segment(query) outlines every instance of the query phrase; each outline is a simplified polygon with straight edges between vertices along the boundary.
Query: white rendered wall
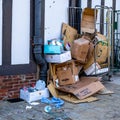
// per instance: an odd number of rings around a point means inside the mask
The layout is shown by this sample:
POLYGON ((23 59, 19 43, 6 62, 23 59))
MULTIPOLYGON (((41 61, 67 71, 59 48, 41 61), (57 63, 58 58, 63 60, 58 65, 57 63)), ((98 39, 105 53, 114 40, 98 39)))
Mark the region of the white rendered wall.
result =
POLYGON ((83 9, 87 7, 87 0, 81 0, 81 8, 83 9))
POLYGON ((13 0, 12 17, 12 55, 11 60, 13 65, 16 64, 29 64, 30 60, 29 61, 30 55, 30 0, 13 0))
POLYGON ((63 22, 66 23, 68 23, 68 12, 69 0, 45 0, 45 26, 44 31, 45 35, 44 33, 45 45, 47 42, 47 40, 56 38, 60 38, 61 32, 61 26, 63 22))
POLYGON ((105 6, 112 7, 112 0, 105 0, 105 6))
POLYGON ((101 5, 101 0, 92 0, 92 8, 95 8, 96 5, 101 5))
POLYGON ((116 10, 120 10, 120 0, 116 0, 116 10))
POLYGON ((2 0, 0 0, 0 65, 2 65, 2 0))

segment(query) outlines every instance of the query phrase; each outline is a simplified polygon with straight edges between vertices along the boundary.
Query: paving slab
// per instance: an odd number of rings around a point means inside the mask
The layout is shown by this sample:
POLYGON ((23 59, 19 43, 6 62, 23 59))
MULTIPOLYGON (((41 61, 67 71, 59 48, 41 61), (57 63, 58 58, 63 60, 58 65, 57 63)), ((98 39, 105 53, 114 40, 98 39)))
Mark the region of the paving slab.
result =
POLYGON ((35 105, 30 109, 26 109, 26 106, 31 106, 30 104, 24 101, 17 102, 11 103, 7 101, 0 101, 0 120, 120 120, 120 86, 119 82, 120 80, 118 75, 118 77, 114 77, 112 82, 104 81, 103 83, 106 88, 114 92, 114 94, 103 95, 95 94, 94 96, 98 98, 99 98, 99 100, 94 102, 86 103, 75 104, 66 102, 65 103, 60 109, 57 109, 53 107, 51 112, 50 113, 46 113, 44 110, 44 107, 48 104, 41 103, 39 100, 39 105, 35 105))

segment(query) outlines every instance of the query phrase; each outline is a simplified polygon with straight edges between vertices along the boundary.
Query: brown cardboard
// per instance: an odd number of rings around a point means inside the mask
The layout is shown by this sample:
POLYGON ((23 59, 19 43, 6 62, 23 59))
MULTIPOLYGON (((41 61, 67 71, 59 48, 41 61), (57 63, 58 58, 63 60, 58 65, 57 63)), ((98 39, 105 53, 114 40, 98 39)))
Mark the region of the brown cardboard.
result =
POLYGON ((99 33, 97 33, 97 37, 99 40, 103 40, 106 41, 107 40, 106 36, 103 35, 99 33))
POLYGON ((73 44, 72 45, 71 51, 72 57, 73 58, 80 61, 82 63, 86 63, 86 58, 88 53, 89 47, 90 42, 88 40, 81 38, 80 39, 74 40, 73 44))
POLYGON ((90 41, 92 41, 95 37, 95 32, 94 34, 88 33, 84 33, 82 36, 82 38, 86 39, 90 41))
POLYGON ((86 75, 90 75, 94 72, 101 68, 99 64, 97 63, 93 63, 91 66, 84 70, 84 71, 86 75))
POLYGON ((94 55, 92 55, 87 61, 87 63, 83 66, 84 70, 85 70, 91 66, 94 62, 95 60, 94 55))
POLYGON ((74 95, 79 99, 83 99, 88 97, 96 93, 102 89, 104 88, 104 87, 100 81, 98 81, 98 78, 94 77, 96 78, 92 77, 93 78, 87 77, 82 77, 84 78, 81 77, 80 81, 74 84, 70 85, 62 86, 58 88, 60 90, 65 92, 70 93, 74 95))
POLYGON ((69 102, 77 104, 78 103, 92 102, 98 100, 98 98, 91 96, 87 98, 81 100, 77 98, 73 95, 59 95, 60 98, 69 102))
POLYGON ((51 74, 53 77, 53 81, 55 86, 57 87, 56 85, 56 81, 57 79, 58 85, 65 85, 72 84, 78 81, 79 81, 79 79, 78 74, 81 69, 82 69, 82 65, 77 61, 73 60, 71 60, 64 63, 56 64, 51 64, 50 71, 51 69, 51 74))
MULTIPOLYGON (((85 8, 82 14, 81 26, 81 30, 82 32, 93 33, 95 32, 95 20, 96 22, 95 15, 95 9, 89 8, 85 8)), ((97 11, 96 12, 97 14, 97 11)))
POLYGON ((57 90, 56 88, 55 90, 55 88, 52 82, 47 86, 49 90, 53 97, 54 96, 58 98, 60 98, 68 102, 74 103, 77 104, 78 103, 91 102, 98 100, 98 98, 94 97, 91 96, 85 99, 81 100, 79 99, 75 96, 71 94, 62 92, 57 90))
POLYGON ((72 42, 76 39, 77 39, 78 34, 76 29, 72 27, 67 24, 63 23, 62 26, 62 33, 65 46, 65 48, 68 43, 71 47, 72 42))
POLYGON ((104 95, 109 94, 113 94, 114 92, 110 90, 108 90, 105 86, 103 89, 98 92, 98 94, 104 95))
POLYGON ((96 47, 96 60, 99 64, 104 63, 105 63, 108 57, 108 45, 107 41, 102 41, 104 40, 100 41, 99 41, 96 47))
POLYGON ((75 82, 74 78, 72 74, 72 70, 69 68, 65 68, 67 69, 59 70, 56 72, 58 77, 59 83, 59 85, 66 85, 70 84, 75 83, 75 82))
POLYGON ((89 60, 94 54, 94 44, 91 42, 90 41, 88 53, 87 56, 86 60, 87 59, 88 62, 89 60))
POLYGON ((100 64, 100 67, 103 68, 104 68, 108 67, 108 63, 109 62, 100 64))

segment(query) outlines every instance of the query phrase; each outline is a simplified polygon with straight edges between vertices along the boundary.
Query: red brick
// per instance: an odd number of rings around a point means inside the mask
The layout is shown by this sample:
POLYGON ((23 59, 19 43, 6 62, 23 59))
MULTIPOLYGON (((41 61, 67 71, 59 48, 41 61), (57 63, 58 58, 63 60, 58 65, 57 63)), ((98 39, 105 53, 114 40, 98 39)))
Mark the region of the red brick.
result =
POLYGON ((7 86, 3 85, 5 86, 1 86, 1 89, 10 89, 14 87, 11 85, 5 85, 7 86))
POLYGON ((12 76, 12 79, 19 79, 19 75, 15 75, 17 76, 12 76))
POLYGON ((8 82, 12 82, 12 79, 4 79, 3 81, 4 83, 8 82))
POLYGON ((0 99, 13 98, 19 97, 19 92, 21 87, 22 89, 24 86, 28 86, 27 87, 31 85, 36 83, 36 75, 34 72, 33 74, 21 75, 17 75, 11 76, 13 75, 7 76, 0 76, 0 99), (21 76, 24 76, 25 80, 22 79, 21 76))
POLYGON ((15 98, 19 98, 20 95, 18 94, 16 94, 11 97, 15 98))
POLYGON ((1 81, 6 78, 4 76, 0 76, 0 81, 1 81))
POLYGON ((5 93, 9 90, 6 89, 0 89, 0 93, 5 93))

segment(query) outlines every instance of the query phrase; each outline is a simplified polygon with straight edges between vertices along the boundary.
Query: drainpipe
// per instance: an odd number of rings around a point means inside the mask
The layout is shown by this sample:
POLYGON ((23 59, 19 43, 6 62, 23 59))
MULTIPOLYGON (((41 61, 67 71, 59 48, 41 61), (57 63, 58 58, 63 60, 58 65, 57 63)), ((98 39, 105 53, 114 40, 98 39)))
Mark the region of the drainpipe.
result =
POLYGON ((76 7, 81 7, 81 0, 77 0, 77 4, 76 7))
POLYGON ((40 68, 39 75, 39 79, 44 80, 46 84, 47 78, 47 64, 44 58, 43 50, 44 40, 44 12, 45 4, 44 0, 35 0, 34 3, 34 46, 33 50, 36 63, 38 64, 40 68))

